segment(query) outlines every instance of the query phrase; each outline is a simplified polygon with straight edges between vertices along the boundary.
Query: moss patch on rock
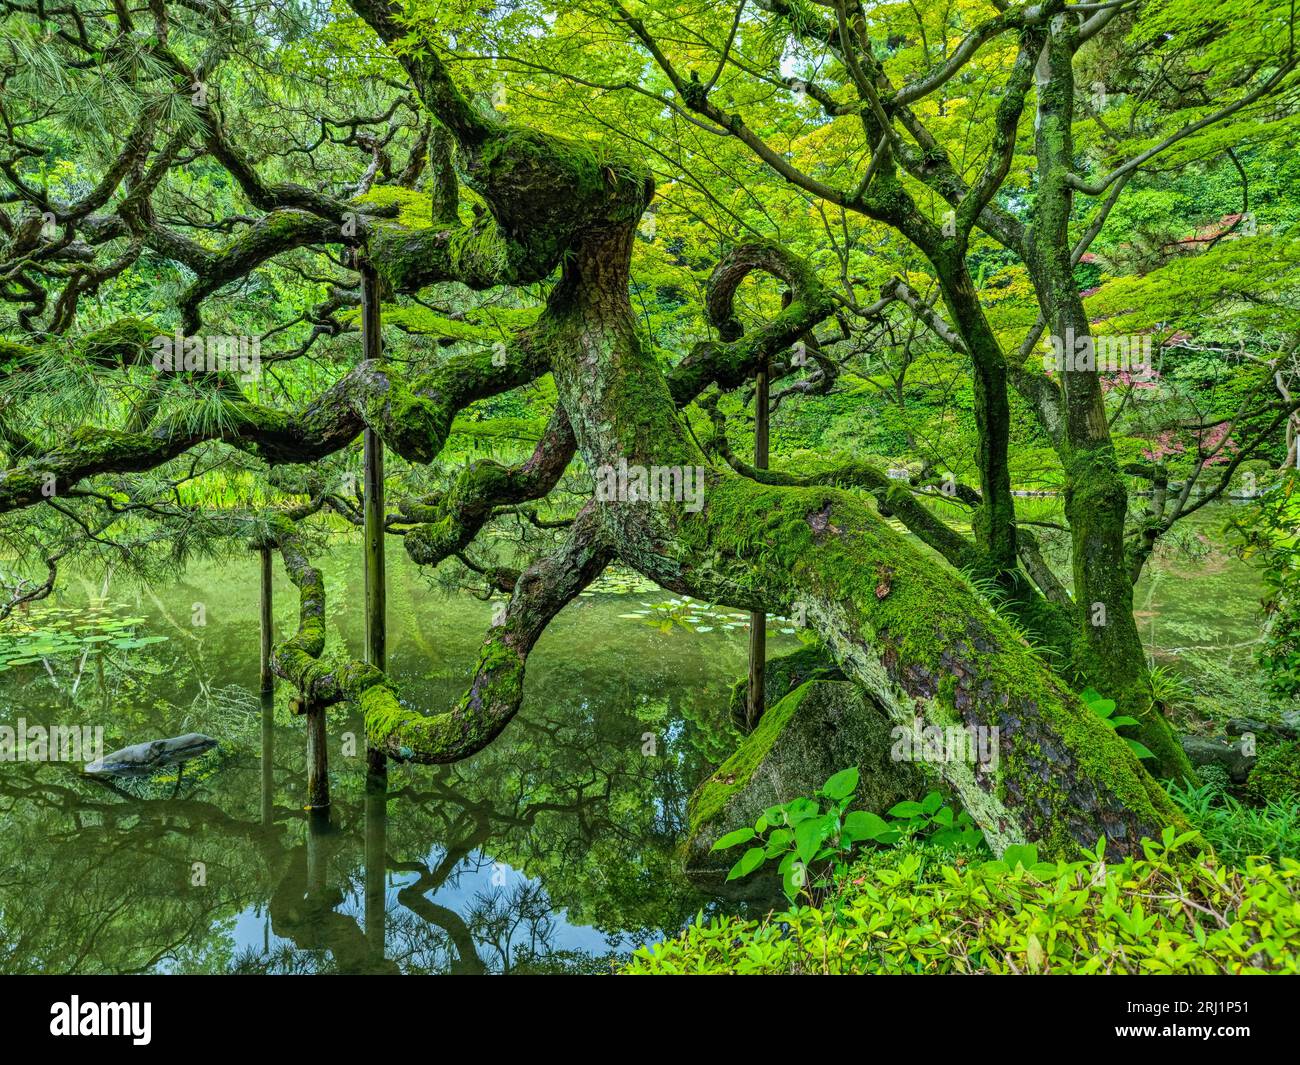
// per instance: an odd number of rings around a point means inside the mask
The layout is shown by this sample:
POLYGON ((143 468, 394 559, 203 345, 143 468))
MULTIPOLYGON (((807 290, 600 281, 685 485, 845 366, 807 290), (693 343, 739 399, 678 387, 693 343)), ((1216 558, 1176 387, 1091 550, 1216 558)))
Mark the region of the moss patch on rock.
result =
POLYGON ((725 876, 735 856, 711 853, 711 847, 725 832, 753 824, 766 808, 814 793, 834 773, 853 765, 860 769, 860 782, 853 806, 879 813, 905 798, 916 798, 927 788, 927 778, 918 764, 891 761, 891 723, 856 684, 842 681, 809 680, 770 707, 755 730, 725 762, 697 788, 688 805, 689 832, 682 850, 688 877, 704 890, 741 897, 764 897, 776 887, 774 878, 753 877, 725 886, 725 876))
MULTIPOLYGON (((846 680, 845 676, 827 650, 822 645, 809 645, 791 653, 766 660, 764 672, 765 707, 771 707, 809 680, 846 680)), ((729 712, 733 723, 743 731, 746 723, 746 707, 748 684, 748 676, 742 676, 733 685, 729 705, 729 712)))

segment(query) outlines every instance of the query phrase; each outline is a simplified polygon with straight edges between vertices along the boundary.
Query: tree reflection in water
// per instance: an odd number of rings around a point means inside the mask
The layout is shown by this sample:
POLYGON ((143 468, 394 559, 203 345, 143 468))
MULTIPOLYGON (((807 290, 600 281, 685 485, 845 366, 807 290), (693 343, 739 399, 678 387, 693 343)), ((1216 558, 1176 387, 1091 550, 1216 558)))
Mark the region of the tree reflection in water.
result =
MULTIPOLYGON (((636 714, 594 716, 586 703, 558 704, 520 719, 514 739, 456 767, 392 767, 388 779, 337 768, 328 821, 290 804, 302 794, 301 731, 279 722, 268 702, 243 725, 251 741, 216 773, 190 772, 178 790, 169 782, 141 789, 83 778, 73 766, 11 763, 0 772, 0 814, 4 821, 0 969, 49 972, 470 973, 607 970, 610 958, 677 927, 707 902, 680 880, 674 853, 690 786, 707 767, 706 744, 673 743, 671 757, 645 757, 636 744, 645 707, 631 698, 636 714)), ((679 717, 678 734, 700 731, 679 717)))

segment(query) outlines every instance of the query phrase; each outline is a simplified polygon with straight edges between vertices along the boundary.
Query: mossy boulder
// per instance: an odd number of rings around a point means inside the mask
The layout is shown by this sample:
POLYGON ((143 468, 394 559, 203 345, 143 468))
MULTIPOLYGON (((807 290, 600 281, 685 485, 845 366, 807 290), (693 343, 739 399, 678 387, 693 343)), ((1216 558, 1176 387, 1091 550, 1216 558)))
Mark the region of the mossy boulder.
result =
POLYGON ((703 890, 729 898, 773 902, 780 894, 774 865, 747 878, 726 884, 726 875, 738 855, 730 851, 711 853, 712 846, 722 835, 739 827, 752 826, 766 808, 815 793, 834 772, 856 765, 861 773, 854 807, 882 813, 900 801, 921 796, 929 781, 920 764, 891 760, 891 724, 881 709, 874 705, 859 686, 850 682, 818 679, 808 681, 768 707, 758 726, 726 761, 697 788, 688 805, 689 828, 682 852, 688 878, 703 890))
MULTIPOLYGON (((787 654, 766 660, 764 672, 764 684, 765 702, 768 707, 773 706, 785 696, 811 679, 843 681, 847 679, 827 650, 818 643, 787 654)), ((746 708, 748 684, 748 676, 742 676, 732 687, 729 710, 732 721, 743 733, 746 729, 746 708)))

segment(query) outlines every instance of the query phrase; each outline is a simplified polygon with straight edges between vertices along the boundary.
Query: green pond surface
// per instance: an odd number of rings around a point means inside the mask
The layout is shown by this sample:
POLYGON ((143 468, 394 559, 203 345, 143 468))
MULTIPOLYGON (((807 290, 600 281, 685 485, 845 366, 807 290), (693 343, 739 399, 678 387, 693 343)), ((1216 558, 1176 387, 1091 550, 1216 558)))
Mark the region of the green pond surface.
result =
MULTIPOLYGON (((182 774, 111 786, 84 777, 79 762, 0 761, 0 972, 457 972, 608 971, 611 960, 720 906, 685 883, 676 857, 690 792, 735 745, 727 708, 731 684, 745 669, 748 633, 745 614, 684 601, 615 570, 556 617, 530 658, 523 710, 487 750, 451 767, 391 765, 385 792, 367 786, 361 722, 338 707, 328 717, 332 804, 328 825, 304 811, 304 738, 282 684, 270 704, 259 699, 257 564, 248 558, 192 566, 180 582, 148 589, 106 576, 62 575, 58 593, 0 628, 0 724, 102 726, 105 750, 196 730, 222 742, 182 774)), ((1156 559, 1137 596, 1139 619, 1154 657, 1175 660, 1188 649, 1246 663, 1258 631, 1258 577, 1221 548, 1220 519, 1209 514, 1194 526, 1191 551, 1156 559)), ((411 705, 446 709, 464 693, 492 603, 432 586, 399 551, 389 551, 388 666, 411 705)), ((318 561, 326 577, 331 646, 361 656, 363 588, 358 544, 341 541, 318 561)), ((296 626, 297 593, 278 572, 273 595, 278 639, 296 626)), ((799 647, 798 635, 783 619, 770 620, 769 657, 799 647)))

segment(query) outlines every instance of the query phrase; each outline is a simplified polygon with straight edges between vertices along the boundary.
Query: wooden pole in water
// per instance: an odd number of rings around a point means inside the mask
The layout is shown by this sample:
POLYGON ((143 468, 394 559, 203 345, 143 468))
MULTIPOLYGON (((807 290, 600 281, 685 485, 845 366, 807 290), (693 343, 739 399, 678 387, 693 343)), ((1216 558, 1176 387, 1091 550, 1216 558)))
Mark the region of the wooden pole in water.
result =
POLYGON ((271 668, 271 654, 273 641, 272 624, 272 555, 269 545, 259 548, 260 568, 260 686, 261 720, 261 818, 263 825, 271 825, 273 814, 274 677, 271 668))
POLYGON ((375 433, 367 428, 365 432, 364 451, 365 472, 364 523, 366 590, 366 661, 382 671, 386 666, 386 599, 384 554, 383 445, 375 433))
POLYGON ((264 693, 273 691, 274 681, 271 665, 271 655, 273 639, 272 626, 272 559, 270 546, 264 546, 259 549, 260 565, 260 691, 264 693))
POLYGON ((308 781, 308 809, 315 815, 328 815, 330 803, 328 772, 327 739, 325 712, 323 707, 309 705, 305 712, 307 744, 306 756, 308 781))
MULTIPOLYGON (((766 615, 765 611, 752 611, 750 617, 749 668, 746 708, 746 724, 750 731, 756 726, 764 711, 765 705, 766 615)), ((766 469, 768 464, 769 420, 769 366, 765 359, 756 377, 755 408, 755 449, 754 466, 758 469, 766 469)))
POLYGON ((274 694, 264 690, 261 694, 261 821, 264 826, 272 825, 274 817, 274 694))
POLYGON ((308 902, 319 905, 324 901, 325 891, 328 885, 328 868, 327 835, 329 828, 327 812, 322 817, 319 811, 313 810, 307 824, 306 849, 306 898, 308 902))
MULTIPOLYGON (((384 552, 385 543, 384 458, 382 441, 371 428, 364 430, 364 493, 363 508, 365 591, 365 661, 381 670, 386 670, 386 578, 384 552)), ((362 283, 362 325, 363 357, 370 360, 382 357, 379 281, 372 265, 364 260, 359 260, 362 283)), ((368 771, 373 775, 386 772, 386 758, 382 751, 367 746, 368 771)))
POLYGON ((387 784, 386 774, 372 773, 367 778, 364 804, 365 918, 365 935, 373 960, 383 960, 385 956, 386 926, 386 818, 387 784))

